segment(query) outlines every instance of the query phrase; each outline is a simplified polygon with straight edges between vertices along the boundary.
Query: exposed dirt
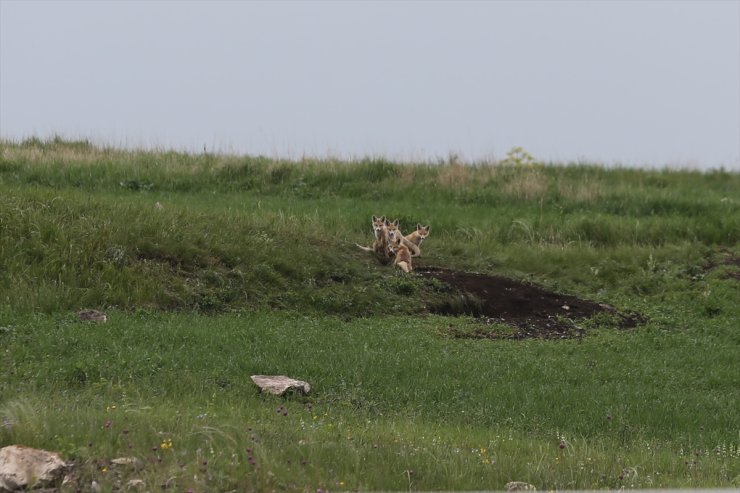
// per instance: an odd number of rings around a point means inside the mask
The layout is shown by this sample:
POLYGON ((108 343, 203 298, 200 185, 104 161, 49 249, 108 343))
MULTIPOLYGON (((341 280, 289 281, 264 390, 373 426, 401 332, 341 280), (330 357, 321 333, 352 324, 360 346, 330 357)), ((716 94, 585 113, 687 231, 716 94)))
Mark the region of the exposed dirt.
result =
POLYGON ((704 267, 704 271, 708 273, 716 268, 728 266, 730 268, 724 273, 724 277, 728 279, 732 279, 740 281, 740 255, 737 255, 728 250, 720 250, 716 257, 708 262, 704 267))
POLYGON ((453 328, 449 332, 455 337, 478 338, 567 338, 580 336, 584 332, 576 322, 602 314, 609 315, 617 328, 630 328, 644 323, 647 319, 638 313, 621 314, 612 306, 549 291, 536 285, 499 276, 457 271, 434 267, 427 267, 414 271, 422 276, 437 279, 458 290, 461 294, 459 301, 435 307, 434 311, 448 315, 471 315, 482 320, 481 328, 473 331, 460 331, 453 328), (485 327, 493 324, 504 324, 512 327, 511 331, 493 331, 485 327))

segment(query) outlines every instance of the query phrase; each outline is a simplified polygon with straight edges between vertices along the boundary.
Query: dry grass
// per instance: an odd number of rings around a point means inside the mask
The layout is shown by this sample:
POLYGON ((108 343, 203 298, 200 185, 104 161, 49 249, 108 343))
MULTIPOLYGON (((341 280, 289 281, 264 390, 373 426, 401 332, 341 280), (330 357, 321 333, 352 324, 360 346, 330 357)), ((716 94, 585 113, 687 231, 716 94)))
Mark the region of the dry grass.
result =
POLYGON ((470 185, 472 182, 473 175, 470 167, 457 162, 452 164, 442 168, 436 178, 437 183, 445 187, 453 187, 453 188, 470 185))
POLYGON ((464 164, 458 161, 451 163, 441 166, 435 180, 437 184, 446 187, 454 188, 468 186, 484 186, 493 181, 501 179, 506 173, 506 168, 494 163, 472 164, 464 164))
POLYGON ((604 191, 603 183, 589 180, 581 182, 569 182, 559 181, 557 184, 558 193, 564 198, 578 202, 593 202, 603 197, 604 191))
POLYGON ((99 166, 106 163, 130 163, 131 165, 152 162, 163 170, 194 173, 202 171, 204 166, 216 170, 243 162, 243 157, 233 155, 211 154, 196 155, 177 152, 154 152, 146 150, 128 150, 94 145, 86 141, 70 142, 56 138, 48 141, 33 140, 25 141, 19 144, 14 142, 0 139, 0 159, 6 162, 18 162, 41 166, 99 166), (197 159, 182 159, 186 156, 197 159))
POLYGON ((406 166, 402 168, 402 169, 398 178, 399 182, 405 185, 410 185, 414 182, 417 177, 416 166, 406 166))
POLYGON ((31 147, 12 145, 6 142, 0 142, 0 158, 6 161, 19 161, 34 164, 78 165, 82 164, 89 165, 99 165, 101 161, 128 157, 129 152, 95 147, 86 148, 70 147, 62 147, 49 149, 41 147, 31 147))
POLYGON ((535 200, 541 198, 547 193, 548 187, 548 178, 538 169, 532 168, 515 175, 503 187, 503 191, 507 194, 518 199, 531 200, 535 200))

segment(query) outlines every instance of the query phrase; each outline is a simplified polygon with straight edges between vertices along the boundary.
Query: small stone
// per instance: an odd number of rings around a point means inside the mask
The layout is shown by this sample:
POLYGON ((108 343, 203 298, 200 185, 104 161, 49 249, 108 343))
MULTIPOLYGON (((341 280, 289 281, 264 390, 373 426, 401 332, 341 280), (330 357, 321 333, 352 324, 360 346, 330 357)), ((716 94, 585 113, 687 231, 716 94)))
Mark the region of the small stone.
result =
POLYGON ((107 316, 104 312, 97 310, 91 309, 87 309, 79 312, 80 320, 84 321, 103 322, 107 322, 107 316))
POLYGON ((251 379, 263 392, 267 392, 276 395, 283 395, 288 391, 293 390, 303 394, 308 394, 311 388, 310 384, 304 381, 296 380, 286 376, 251 375, 251 379))
POLYGON ((130 479, 126 484, 127 489, 131 490, 132 489, 137 489, 141 488, 145 486, 145 481, 141 479, 130 479))
POLYGON ((111 466, 120 466, 124 467, 127 466, 132 468, 138 470, 144 467, 144 463, 141 459, 134 457, 119 457, 121 458, 111 459, 111 466))
POLYGON ((567 311, 568 310, 570 310, 570 307, 567 305, 563 305, 562 308, 563 309, 567 311))
POLYGON ((507 491, 536 491, 536 487, 528 483, 524 482, 517 481, 508 482, 505 486, 507 491))

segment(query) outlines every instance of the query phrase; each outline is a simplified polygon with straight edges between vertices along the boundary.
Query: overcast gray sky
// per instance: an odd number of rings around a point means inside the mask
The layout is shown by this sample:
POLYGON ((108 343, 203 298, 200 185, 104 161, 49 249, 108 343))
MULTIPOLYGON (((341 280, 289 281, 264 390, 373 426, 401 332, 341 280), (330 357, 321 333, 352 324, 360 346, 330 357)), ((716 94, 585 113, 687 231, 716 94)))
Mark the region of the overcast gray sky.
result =
POLYGON ((740 168, 740 1, 612 1, 366 2, 128 1, 0 0, 0 136, 12 139, 59 134, 119 146, 221 151, 298 158, 303 155, 349 157, 377 155, 406 160, 432 160, 455 153, 468 161, 502 158, 512 146, 522 146, 540 160, 593 161, 609 164, 740 168))

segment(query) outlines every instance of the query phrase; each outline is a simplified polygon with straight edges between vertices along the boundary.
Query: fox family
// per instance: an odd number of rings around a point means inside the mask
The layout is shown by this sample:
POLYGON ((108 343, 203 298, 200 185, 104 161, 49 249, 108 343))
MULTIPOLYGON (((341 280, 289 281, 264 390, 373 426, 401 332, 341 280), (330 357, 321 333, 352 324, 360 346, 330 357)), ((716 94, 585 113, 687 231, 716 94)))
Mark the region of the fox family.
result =
POLYGON ((407 273, 412 271, 412 257, 421 256, 420 246, 429 234, 430 226, 416 225, 416 230, 404 237, 399 227, 399 220, 391 221, 384 216, 377 217, 373 214, 372 219, 373 232, 375 239, 371 247, 364 246, 357 244, 360 249, 370 252, 374 252, 382 263, 389 263, 393 257, 393 263, 407 273))

